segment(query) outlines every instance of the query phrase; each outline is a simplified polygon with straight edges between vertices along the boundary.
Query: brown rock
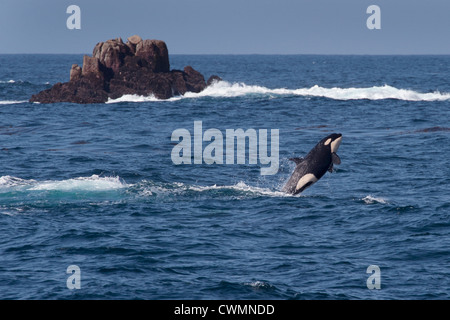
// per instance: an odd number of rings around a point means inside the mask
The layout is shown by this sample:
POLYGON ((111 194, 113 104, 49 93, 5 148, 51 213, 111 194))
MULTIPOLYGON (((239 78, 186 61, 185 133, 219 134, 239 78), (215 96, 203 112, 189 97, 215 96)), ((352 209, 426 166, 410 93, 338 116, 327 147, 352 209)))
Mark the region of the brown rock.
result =
POLYGON ((189 66, 184 68, 184 71, 176 70, 170 71, 169 57, 166 44, 159 40, 143 40, 138 36, 131 36, 126 44, 119 38, 98 43, 94 48, 92 57, 84 55, 82 68, 75 64, 71 68, 69 82, 56 84, 49 89, 40 92, 30 98, 31 102, 51 103, 60 102, 87 103, 99 103, 106 102, 110 98, 118 98, 126 94, 153 95, 160 99, 167 99, 175 95, 182 95, 189 91, 196 92, 202 91, 206 86, 205 80, 202 74, 189 66))
POLYGON ((108 93, 88 80, 84 79, 80 80, 55 84, 52 88, 42 91, 30 98, 30 102, 48 103, 67 102, 87 104, 88 103, 105 103, 108 99, 108 93))
POLYGON ((137 35, 134 35, 128 38, 127 39, 130 44, 131 42, 131 44, 136 46, 139 42, 143 41, 141 37, 137 35))
POLYGON ((77 64, 73 64, 71 69, 70 72, 70 81, 75 81, 80 79, 82 74, 82 69, 77 64))
POLYGON ((173 94, 176 95, 184 95, 188 90, 186 84, 185 75, 186 74, 182 71, 175 70, 171 72, 172 74, 173 83, 172 86, 174 90, 173 94))
POLYGON ((99 59, 95 57, 90 57, 86 55, 84 55, 83 59, 82 76, 85 77, 93 77, 99 79, 104 79, 104 74, 101 69, 101 65, 99 59))
POLYGON ((217 82, 219 82, 223 80, 222 78, 216 75, 212 75, 211 77, 210 75, 210 79, 209 77, 206 83, 206 86, 209 86, 217 82))
POLYGON ((129 47, 130 51, 132 54, 134 56, 136 52, 136 45, 141 42, 142 42, 142 38, 140 36, 136 35, 130 37, 126 40, 128 40, 126 44, 129 47))
POLYGON ((143 40, 136 45, 136 51, 135 55, 143 60, 146 65, 150 68, 152 72, 170 72, 170 67, 168 54, 168 50, 165 42, 158 40, 143 40))
POLYGON ((186 85, 188 91, 196 92, 196 93, 200 92, 206 88, 206 85, 205 80, 202 74, 194 69, 190 66, 188 66, 184 68, 185 75, 186 85))
POLYGON ((111 68, 113 72, 117 72, 118 70, 123 64, 125 56, 131 54, 130 47, 124 44, 121 38, 116 38, 118 39, 109 40, 105 42, 101 42, 97 44, 93 51, 93 57, 98 58, 101 63, 107 68, 111 68))

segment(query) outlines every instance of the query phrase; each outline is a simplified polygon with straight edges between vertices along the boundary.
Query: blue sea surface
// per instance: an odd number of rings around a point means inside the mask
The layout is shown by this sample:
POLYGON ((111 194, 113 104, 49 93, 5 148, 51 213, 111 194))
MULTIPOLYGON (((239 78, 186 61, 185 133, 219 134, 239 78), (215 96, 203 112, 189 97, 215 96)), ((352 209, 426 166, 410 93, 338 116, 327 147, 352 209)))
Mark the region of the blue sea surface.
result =
POLYGON ((71 64, 82 64, 82 55, 0 55, 0 299, 450 299, 450 56, 194 55, 171 55, 171 68, 178 70, 189 64, 207 77, 215 73, 224 79, 200 94, 188 94, 163 101, 150 97, 127 96, 104 104, 81 105, 72 103, 40 104, 27 102, 31 95, 68 79, 71 64), (202 121, 203 131, 214 128, 225 134, 227 129, 279 129, 279 172, 274 175, 261 175, 260 164, 187 164, 175 165, 170 157, 176 143, 170 139, 175 129, 184 128, 194 136, 194 121, 202 121), (301 195, 293 196, 280 192, 296 166, 288 158, 304 156, 322 138, 333 132, 344 134, 338 154, 343 162, 301 195), (80 289, 69 289, 67 268, 72 265, 80 267, 80 289), (380 289, 369 289, 375 275, 380 281, 380 289), (366 270, 372 265, 379 266, 380 273, 374 275, 366 270))

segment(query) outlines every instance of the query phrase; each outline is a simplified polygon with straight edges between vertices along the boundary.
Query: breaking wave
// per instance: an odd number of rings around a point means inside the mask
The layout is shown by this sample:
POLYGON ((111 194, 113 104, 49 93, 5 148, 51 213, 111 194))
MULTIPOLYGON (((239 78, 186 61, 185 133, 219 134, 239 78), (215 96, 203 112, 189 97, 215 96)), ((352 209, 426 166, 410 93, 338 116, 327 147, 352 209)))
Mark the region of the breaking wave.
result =
MULTIPOLYGON (((156 98, 154 95, 146 96, 136 95, 130 94, 126 94, 128 95, 123 95, 122 97, 115 99, 111 99, 110 97, 106 103, 109 104, 127 102, 137 102, 135 103, 144 102, 167 101, 156 98)), ((177 98, 170 98, 172 99, 167 99, 169 100, 173 100, 177 98)), ((177 100, 181 99, 182 98, 178 98, 177 100)))
POLYGON ((27 180, 10 176, 4 176, 0 177, 0 192, 9 191, 60 191, 64 192, 83 191, 91 192, 100 191, 107 191, 121 189, 129 186, 118 177, 101 177, 97 175, 93 175, 89 177, 82 177, 58 181, 53 180, 40 182, 35 180, 27 180))
POLYGON ((380 86, 376 86, 368 88, 324 88, 317 86, 307 89, 300 89, 294 90, 295 94, 308 96, 324 97, 339 100, 357 100, 364 99, 373 100, 394 99, 408 101, 439 101, 450 100, 450 93, 441 93, 437 91, 430 93, 422 93, 406 89, 399 89, 388 85, 380 86))
POLYGON ((244 83, 232 83, 225 81, 220 81, 214 83, 199 93, 188 92, 184 95, 175 97, 165 100, 160 100, 153 96, 125 95, 117 99, 111 99, 106 103, 135 102, 176 101, 183 99, 191 99, 207 97, 218 98, 230 98, 246 96, 268 96, 273 98, 287 96, 322 97, 337 100, 363 100, 361 99, 374 100, 393 99, 407 101, 441 101, 450 100, 450 93, 442 93, 438 91, 426 93, 417 92, 413 90, 396 88, 388 85, 363 88, 342 88, 336 87, 330 88, 326 88, 316 85, 312 87, 308 88, 290 89, 284 88, 271 89, 266 87, 254 85, 248 85, 244 83))
POLYGON ((0 105, 6 105, 15 104, 19 104, 29 102, 26 100, 0 100, 0 105))
POLYGON ((373 204, 377 203, 382 204, 386 204, 388 203, 387 199, 380 197, 375 197, 371 195, 369 195, 361 199, 366 204, 373 204))
POLYGON ((8 81, 4 80, 0 80, 0 84, 12 84, 16 83, 16 81, 11 79, 12 80, 6 80, 8 81))

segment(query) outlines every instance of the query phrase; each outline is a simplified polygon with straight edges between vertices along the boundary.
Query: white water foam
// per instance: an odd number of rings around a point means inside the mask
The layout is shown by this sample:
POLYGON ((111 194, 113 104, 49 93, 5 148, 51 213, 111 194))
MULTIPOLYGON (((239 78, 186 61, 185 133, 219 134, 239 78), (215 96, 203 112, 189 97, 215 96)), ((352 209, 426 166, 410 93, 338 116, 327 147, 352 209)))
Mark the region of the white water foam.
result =
POLYGON ((16 81, 11 79, 12 80, 6 80, 8 81, 4 80, 0 80, 0 84, 12 84, 16 83, 16 81))
POLYGON ((37 182, 34 180, 27 180, 11 176, 1 176, 0 179, 0 187, 3 188, 12 188, 18 186, 30 185, 31 184, 37 182))
POLYGON ((388 203, 387 199, 379 197, 375 197, 371 195, 369 195, 361 199, 362 200, 367 204, 373 204, 375 203, 386 204, 388 203))
POLYGON ((394 99, 408 101, 441 101, 450 100, 450 93, 441 93, 437 91, 429 93, 421 93, 413 90, 396 88, 388 85, 363 88, 342 88, 336 87, 330 88, 326 88, 316 85, 309 88, 289 89, 283 88, 271 89, 266 87, 253 85, 248 85, 244 83, 232 83, 225 81, 218 81, 199 93, 188 92, 182 96, 175 97, 165 100, 158 99, 154 96, 125 95, 117 99, 111 99, 106 103, 133 102, 176 101, 183 99, 190 99, 206 97, 220 98, 229 98, 253 95, 259 96, 264 95, 268 95, 271 97, 291 95, 292 96, 319 97, 323 97, 336 100, 359 100, 364 99, 373 100, 394 99))
POLYGON ((216 186, 218 185, 206 186, 189 185, 180 182, 176 182, 167 184, 156 184, 150 181, 144 180, 136 184, 127 184, 119 177, 101 177, 97 175, 93 175, 89 177, 80 177, 71 179, 56 181, 58 180, 40 181, 31 179, 27 180, 11 176, 0 176, 0 191, 4 192, 15 191, 61 191, 65 192, 82 191, 92 192, 99 191, 106 191, 130 188, 136 188, 140 196, 148 196, 170 194, 182 194, 189 191, 200 192, 204 192, 214 190, 230 190, 274 197, 289 197, 290 195, 280 191, 276 191, 266 188, 250 186, 241 181, 234 185, 216 186))
POLYGON ((307 89, 300 89, 294 90, 295 94, 307 96, 325 97, 337 100, 357 100, 364 99, 373 100, 394 99, 408 101, 439 101, 450 100, 450 93, 441 93, 437 91, 430 93, 422 93, 406 89, 399 89, 388 85, 365 88, 323 88, 316 85, 314 87, 307 89))
POLYGON ((256 289, 269 289, 274 287, 269 283, 264 281, 261 281, 257 280, 259 281, 249 282, 245 282, 244 284, 245 286, 249 286, 256 289))
MULTIPOLYGON (((19 80, 15 80, 11 79, 12 80, 0 80, 0 84, 23 84, 25 83, 30 84, 34 84, 28 81, 19 80)), ((48 85, 51 83, 47 81, 44 83, 42 84, 48 85)), ((41 84, 43 83, 38 83, 41 84)))
POLYGON ((0 105, 6 105, 15 104, 19 104, 29 102, 26 100, 0 100, 0 105))
POLYGON ((244 83, 230 83, 226 81, 219 81, 214 83, 199 93, 188 92, 183 96, 186 98, 213 97, 238 97, 248 95, 266 95, 270 94, 281 95, 292 94, 292 90, 284 89, 270 89, 265 87, 253 85, 247 85, 244 83))
POLYGON ((154 196, 183 194, 186 192, 192 191, 200 193, 210 191, 225 191, 229 190, 248 193, 258 196, 281 197, 291 197, 292 195, 279 191, 275 191, 268 188, 265 188, 250 186, 241 181, 234 185, 216 186, 218 185, 206 186, 188 185, 180 182, 176 182, 171 184, 161 185, 154 185, 145 180, 134 186, 141 190, 139 191, 139 195, 143 197, 154 196))
POLYGON ((64 191, 73 191, 77 190, 82 191, 105 191, 126 188, 128 185, 122 182, 119 177, 101 177, 97 175, 94 175, 90 177, 83 177, 72 179, 65 180, 61 181, 55 181, 43 182, 39 183, 29 190, 45 190, 49 191, 53 190, 64 191))
POLYGON ((162 101, 164 100, 157 99, 154 95, 146 96, 127 94, 128 95, 123 95, 122 97, 115 99, 111 99, 110 97, 106 103, 108 104, 126 102, 147 102, 162 101))
POLYGON ((57 181, 45 181, 41 182, 34 180, 27 180, 10 176, 4 176, 0 177, 0 190, 7 190, 38 191, 63 191, 67 192, 76 191, 105 191, 116 190, 129 187, 129 185, 124 182, 118 177, 101 177, 97 175, 93 175, 90 177, 80 177, 72 179, 57 181))
POLYGON ((246 192, 253 193, 259 195, 263 195, 275 197, 286 197, 292 195, 279 191, 274 191, 268 188, 264 188, 252 186, 247 185, 245 182, 241 181, 234 185, 224 186, 219 186, 215 185, 211 186, 189 186, 188 189, 191 190, 200 192, 212 190, 233 190, 242 192, 246 192))

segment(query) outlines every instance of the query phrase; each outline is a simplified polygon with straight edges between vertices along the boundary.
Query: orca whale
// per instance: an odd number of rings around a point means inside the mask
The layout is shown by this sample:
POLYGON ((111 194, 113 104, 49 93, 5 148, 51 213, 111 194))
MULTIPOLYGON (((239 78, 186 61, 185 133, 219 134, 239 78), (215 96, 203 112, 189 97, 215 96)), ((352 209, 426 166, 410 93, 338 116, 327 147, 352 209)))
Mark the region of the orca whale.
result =
POLYGON ((320 179, 327 171, 332 172, 334 163, 338 165, 342 162, 336 153, 342 140, 342 134, 338 133, 333 133, 324 138, 303 158, 292 158, 288 160, 295 161, 296 165, 294 172, 282 190, 287 193, 295 195, 302 192, 320 179))

